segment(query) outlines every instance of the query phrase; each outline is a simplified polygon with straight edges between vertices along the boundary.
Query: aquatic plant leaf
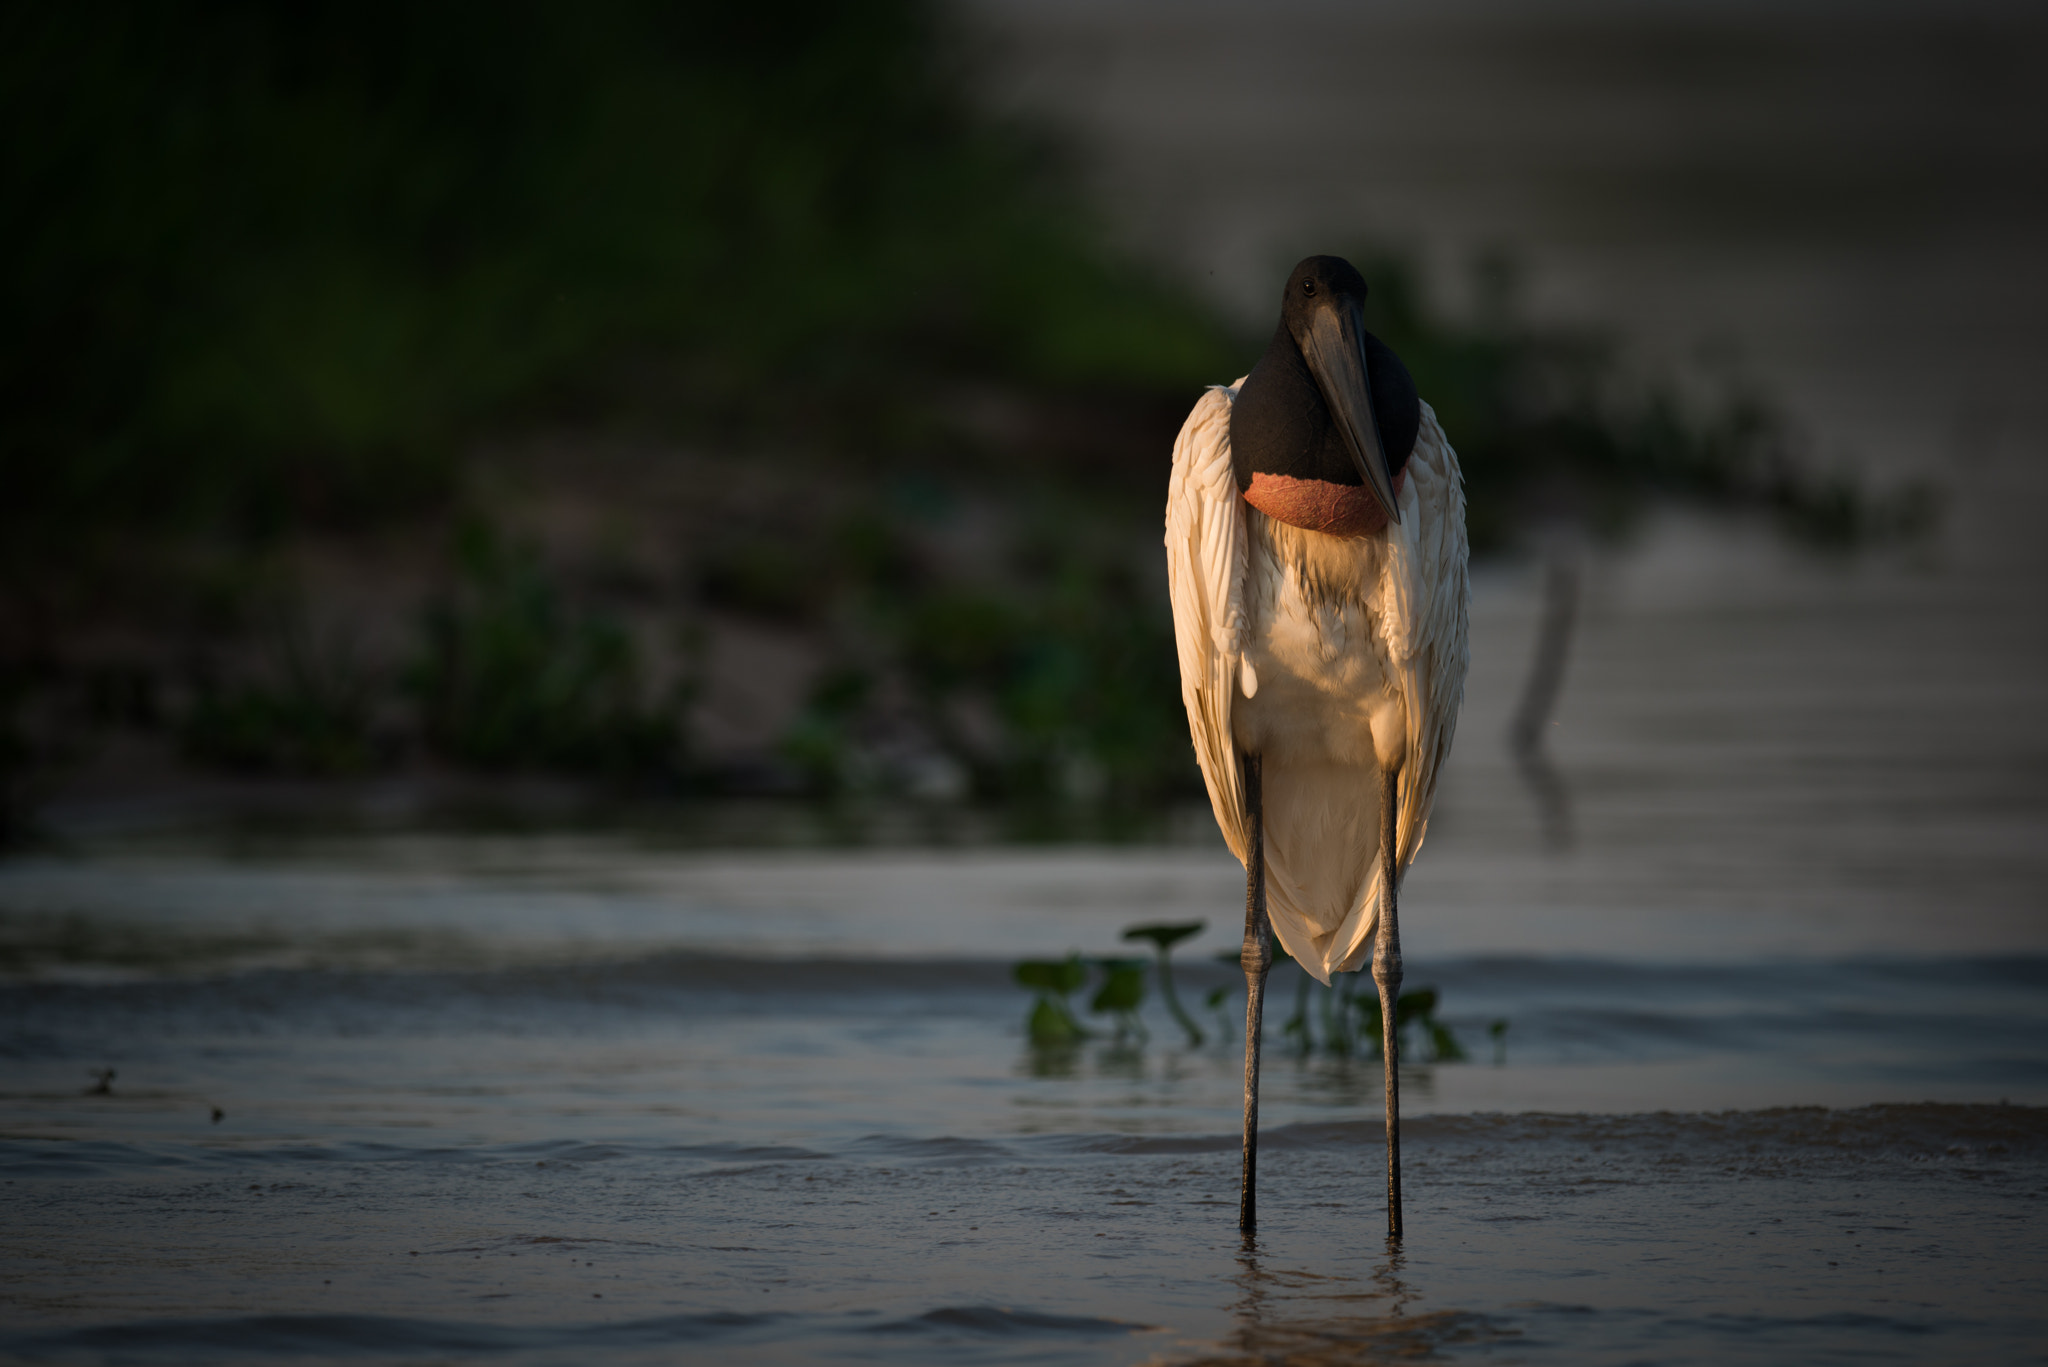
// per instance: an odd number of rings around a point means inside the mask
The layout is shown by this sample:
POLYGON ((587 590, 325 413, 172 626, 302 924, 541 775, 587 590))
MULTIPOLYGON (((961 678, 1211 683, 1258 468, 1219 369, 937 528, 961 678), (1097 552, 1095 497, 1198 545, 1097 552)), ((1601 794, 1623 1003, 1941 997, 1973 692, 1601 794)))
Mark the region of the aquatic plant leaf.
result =
POLYGON ((1088 1037, 1090 1032, 1083 1028, 1063 1006, 1049 998, 1041 997, 1036 1003, 1027 1020, 1027 1033, 1032 1044, 1038 1046, 1054 1046, 1066 1044, 1088 1037))
POLYGON ((1359 1037, 1368 1043, 1371 1057, 1380 1057, 1384 1054, 1383 1022, 1380 1002, 1375 994, 1354 999, 1360 1018, 1359 1037))
POLYGON ((1163 952, 1175 944, 1199 933, 1206 928, 1205 920, 1188 923, 1149 923, 1131 926, 1124 930, 1121 938, 1126 941, 1147 940, 1153 943, 1163 952))
POLYGON ((1149 939, 1156 946, 1159 964, 1161 993, 1171 1014, 1186 1034, 1190 1047, 1199 1047, 1206 1041, 1202 1031, 1180 1002, 1173 977, 1170 956, 1170 945, 1202 931, 1207 922, 1198 921, 1191 923, 1155 923, 1128 927, 1123 934, 1124 940, 1149 939))
POLYGON ((1105 961, 1105 967, 1109 970, 1103 983, 1092 1000, 1090 1009, 1096 1012, 1116 1011, 1121 1012, 1133 1011, 1142 1003, 1145 992, 1145 961, 1105 961))
POLYGON ((1450 1028, 1440 1023, 1431 1021, 1428 1026, 1432 1047, 1432 1062, 1463 1062, 1468 1056, 1450 1028))
POLYGON ((1438 992, 1433 988, 1420 988, 1400 994, 1396 1002, 1396 1023, 1404 1026, 1410 1019, 1427 1019, 1432 1017, 1439 1000, 1438 992))
POLYGON ((1087 971, 1077 954, 1063 960, 1031 960, 1021 961, 1013 967, 1013 977, 1021 985, 1034 990, 1053 993, 1063 997, 1086 982, 1087 971))
POLYGON ((1061 990, 1057 985, 1062 967, 1058 961, 1024 961, 1013 966, 1013 976, 1018 985, 1042 992, 1057 992, 1061 990))

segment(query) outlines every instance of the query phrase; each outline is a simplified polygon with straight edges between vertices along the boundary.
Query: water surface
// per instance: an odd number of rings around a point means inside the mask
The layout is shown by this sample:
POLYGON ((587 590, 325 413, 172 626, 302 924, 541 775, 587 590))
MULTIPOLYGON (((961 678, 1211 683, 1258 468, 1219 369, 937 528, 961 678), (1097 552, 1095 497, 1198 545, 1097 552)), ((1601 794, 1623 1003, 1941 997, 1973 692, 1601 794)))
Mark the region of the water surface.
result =
MULTIPOLYGON (((998 958, 930 956, 872 926, 866 952, 803 903, 740 917, 787 949, 773 958, 690 944, 737 915, 679 893, 678 869, 733 876, 742 856, 632 855, 630 843, 536 842, 523 878, 503 841, 441 837, 390 862, 325 841, 315 862, 154 856, 20 865, 6 897, 69 888, 71 912, 8 917, 16 974, 0 991, 0 1176, 5 1356, 30 1363, 288 1360, 1147 1362, 1371 1360, 1432 1354, 1518 1361, 2031 1360, 2047 1330, 2048 955, 1659 962, 1585 956, 1415 956, 1409 980, 1436 986, 1471 1059, 1406 1068, 1409 1239, 1391 1255, 1381 1236, 1377 1063, 1294 1049, 1283 1027, 1300 1001, 1319 1041, 1324 998, 1283 968, 1271 994, 1261 1238, 1241 1246, 1234 1229, 1239 1042, 1217 1015, 1197 1048, 1154 1005, 1148 1035, 1034 1050, 1022 1031, 1027 1001, 998 958), (615 891, 561 886, 566 850, 620 874, 615 891)), ((919 905, 991 906, 1109 949, 1117 920, 1065 893, 1094 883, 1154 889, 1124 912, 1176 910, 1170 852, 817 856, 809 874, 859 867, 919 905)), ((1195 955, 1179 975, 1190 1001, 1236 975, 1195 955)))

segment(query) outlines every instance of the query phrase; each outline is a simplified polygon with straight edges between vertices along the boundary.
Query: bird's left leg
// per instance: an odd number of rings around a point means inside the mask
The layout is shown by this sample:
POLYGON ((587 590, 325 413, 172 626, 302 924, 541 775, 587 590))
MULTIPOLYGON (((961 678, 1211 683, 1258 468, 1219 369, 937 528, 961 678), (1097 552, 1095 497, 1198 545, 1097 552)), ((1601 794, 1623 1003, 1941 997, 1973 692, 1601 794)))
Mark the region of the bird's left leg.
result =
POLYGON ((1396 1009, 1403 972, 1397 922, 1398 822, 1399 770, 1388 766, 1381 771, 1381 816, 1380 849, 1382 898, 1377 929, 1373 974, 1380 998, 1385 1092, 1385 1120, 1388 1172, 1387 1218, 1389 1239, 1402 1237, 1402 1203, 1400 1178, 1398 1036, 1396 1009))
POLYGON ((1250 1236, 1256 1227, 1256 1177, 1258 1130, 1258 1098, 1264 987, 1271 962, 1270 929, 1267 917, 1263 837, 1262 757, 1247 754, 1241 758, 1248 823, 1246 929, 1240 958, 1247 978, 1243 1135, 1239 1224, 1242 1235, 1250 1236))

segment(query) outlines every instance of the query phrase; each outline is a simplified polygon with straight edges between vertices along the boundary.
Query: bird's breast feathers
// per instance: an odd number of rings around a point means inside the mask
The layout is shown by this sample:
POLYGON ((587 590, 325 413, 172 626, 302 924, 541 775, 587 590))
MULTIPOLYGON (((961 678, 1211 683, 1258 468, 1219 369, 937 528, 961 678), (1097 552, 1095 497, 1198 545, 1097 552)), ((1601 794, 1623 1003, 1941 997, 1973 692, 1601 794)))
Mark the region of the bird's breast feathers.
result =
POLYGON ((1400 761, 1402 726, 1388 724, 1402 715, 1402 678, 1389 655, 1381 622, 1389 595, 1385 592, 1386 540, 1377 537, 1341 538, 1302 529, 1248 508, 1244 651, 1260 684, 1257 695, 1237 699, 1232 711, 1232 737, 1240 750, 1285 762, 1294 759, 1371 767, 1400 761))

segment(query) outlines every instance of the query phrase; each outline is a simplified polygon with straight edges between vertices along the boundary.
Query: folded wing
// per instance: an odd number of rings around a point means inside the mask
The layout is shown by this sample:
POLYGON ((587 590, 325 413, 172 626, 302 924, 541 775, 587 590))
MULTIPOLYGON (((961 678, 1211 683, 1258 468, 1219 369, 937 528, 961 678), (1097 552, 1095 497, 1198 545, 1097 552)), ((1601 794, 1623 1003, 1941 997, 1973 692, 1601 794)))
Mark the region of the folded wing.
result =
POLYGON ((1438 778, 1453 741, 1468 668, 1469 553, 1462 471, 1429 406, 1423 403, 1416 447, 1410 459, 1403 496, 1404 520, 1392 540, 1393 551, 1386 563, 1385 599, 1400 609, 1383 613, 1381 628, 1391 656, 1403 673, 1407 705, 1407 763, 1403 770, 1398 845, 1404 872, 1420 850, 1433 804, 1438 778))
POLYGON ((1242 863, 1248 852, 1248 829, 1242 779, 1232 739, 1231 708, 1240 685, 1255 693, 1256 681, 1244 663, 1247 548, 1245 514, 1232 471, 1228 426, 1236 385, 1209 389, 1190 413, 1176 441, 1166 511, 1165 541, 1182 690, 1195 750, 1218 823, 1230 850, 1242 863))

